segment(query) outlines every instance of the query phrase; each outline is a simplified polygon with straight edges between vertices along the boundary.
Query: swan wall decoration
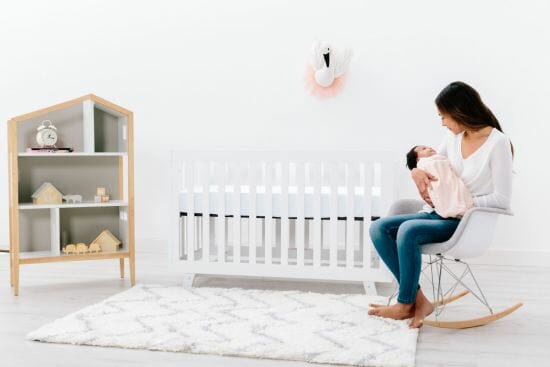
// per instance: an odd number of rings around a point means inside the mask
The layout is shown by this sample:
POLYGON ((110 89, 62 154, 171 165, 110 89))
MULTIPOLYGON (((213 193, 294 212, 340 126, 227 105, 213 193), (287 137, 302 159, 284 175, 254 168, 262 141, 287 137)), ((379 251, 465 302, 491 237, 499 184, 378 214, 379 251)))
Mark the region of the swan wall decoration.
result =
POLYGON ((315 41, 312 46, 311 53, 311 65, 308 65, 306 72, 306 86, 311 94, 321 97, 328 97, 333 96, 339 92, 343 85, 345 73, 347 72, 353 54, 351 49, 347 49, 337 52, 327 42, 315 41))

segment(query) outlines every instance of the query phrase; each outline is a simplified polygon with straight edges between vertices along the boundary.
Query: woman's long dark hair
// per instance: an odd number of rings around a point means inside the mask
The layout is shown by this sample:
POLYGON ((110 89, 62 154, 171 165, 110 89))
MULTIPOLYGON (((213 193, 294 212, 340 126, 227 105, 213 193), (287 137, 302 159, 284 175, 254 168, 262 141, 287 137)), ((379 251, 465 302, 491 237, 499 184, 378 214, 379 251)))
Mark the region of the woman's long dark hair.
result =
MULTIPOLYGON (((440 112, 445 113, 452 117, 457 122, 472 130, 479 130, 487 126, 491 126, 503 132, 498 120, 489 108, 485 105, 477 91, 466 83, 459 81, 451 83, 440 92, 435 100, 436 105, 440 112)), ((514 146, 511 144, 512 155, 514 155, 514 146)))

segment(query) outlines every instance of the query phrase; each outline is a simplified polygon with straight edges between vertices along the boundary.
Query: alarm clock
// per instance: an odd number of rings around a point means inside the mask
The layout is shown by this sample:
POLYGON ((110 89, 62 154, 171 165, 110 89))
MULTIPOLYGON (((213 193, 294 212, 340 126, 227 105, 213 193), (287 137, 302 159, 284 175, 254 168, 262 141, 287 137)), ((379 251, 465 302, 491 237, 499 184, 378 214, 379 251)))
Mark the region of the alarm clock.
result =
POLYGON ((55 147, 58 137, 57 133, 57 129, 50 120, 44 120, 41 124, 37 129, 36 140, 38 144, 41 148, 48 147, 55 147))

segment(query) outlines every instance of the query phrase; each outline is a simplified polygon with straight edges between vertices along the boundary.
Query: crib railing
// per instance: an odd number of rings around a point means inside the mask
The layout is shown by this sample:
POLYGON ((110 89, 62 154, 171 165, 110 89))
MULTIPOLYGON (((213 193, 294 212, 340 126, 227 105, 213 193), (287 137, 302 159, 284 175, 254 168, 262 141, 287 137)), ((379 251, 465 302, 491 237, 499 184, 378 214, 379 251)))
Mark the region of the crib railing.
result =
POLYGON ((390 273, 377 258, 368 234, 372 216, 373 190, 379 195, 379 215, 386 212, 395 196, 394 174, 397 157, 392 152, 346 151, 286 151, 282 152, 264 151, 174 151, 172 155, 172 191, 169 196, 173 211, 171 257, 183 262, 189 273, 268 276, 338 280, 375 281, 391 281, 390 273), (305 195, 312 197, 312 204, 306 214, 305 195), (323 199, 328 196, 328 211, 322 211, 323 199), (180 196, 185 193, 185 211, 180 207, 180 196), (342 201, 339 195, 343 196, 345 212, 341 213, 342 201))

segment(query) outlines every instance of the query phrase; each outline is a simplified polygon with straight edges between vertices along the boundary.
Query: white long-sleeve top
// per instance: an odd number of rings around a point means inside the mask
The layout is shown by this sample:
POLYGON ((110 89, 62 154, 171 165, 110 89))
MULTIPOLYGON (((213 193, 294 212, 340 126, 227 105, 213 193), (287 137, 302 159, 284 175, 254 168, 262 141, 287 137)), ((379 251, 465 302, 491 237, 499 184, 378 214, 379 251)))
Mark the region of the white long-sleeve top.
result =
MULTIPOLYGON (((447 156, 455 173, 460 177, 473 196, 474 206, 481 207, 489 207, 505 209, 510 209, 512 189, 512 178, 513 164, 510 141, 508 137, 497 129, 493 128, 487 140, 473 153, 465 159, 462 157, 461 144, 464 132, 455 135, 451 131, 447 132, 442 142, 437 149, 438 154, 447 156)), ((433 208, 426 204, 421 211, 432 212, 433 208)))

